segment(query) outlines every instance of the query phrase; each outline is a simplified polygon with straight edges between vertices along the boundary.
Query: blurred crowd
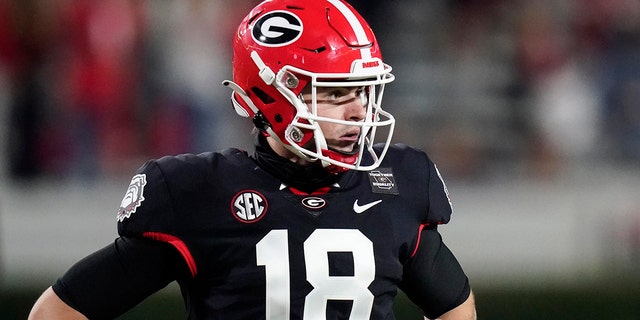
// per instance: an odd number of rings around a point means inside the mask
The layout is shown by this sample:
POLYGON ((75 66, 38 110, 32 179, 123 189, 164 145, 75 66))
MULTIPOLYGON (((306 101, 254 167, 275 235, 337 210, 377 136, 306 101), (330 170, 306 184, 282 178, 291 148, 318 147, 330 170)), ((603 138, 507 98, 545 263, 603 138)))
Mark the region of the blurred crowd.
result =
MULTIPOLYGON (((350 1, 370 22, 379 39, 386 61, 393 66, 398 79, 386 91, 384 105, 399 119, 395 139, 427 149, 444 172, 455 179, 472 179, 503 171, 548 178, 576 161, 597 160, 636 164, 640 159, 640 1, 628 0, 525 1, 521 0, 356 0, 350 1)), ((231 77, 231 38, 239 21, 257 1, 205 0, 136 1, 132 0, 0 0, 0 163, 5 176, 18 180, 46 177, 92 179, 117 175, 129 176, 145 159, 168 154, 214 150, 245 143, 251 129, 247 121, 234 122, 228 90, 219 83, 231 77)))
POLYGON ((239 4, 234 1, 146 1, 112 0, 103 1, 77 0, 48 1, 44 0, 0 0, 0 73, 4 102, 6 129, 4 155, 10 178, 28 178, 46 176, 93 179, 111 175, 128 175, 147 158, 184 152, 199 152, 212 149, 229 136, 232 129, 225 126, 224 118, 229 112, 229 93, 221 89, 220 81, 230 75, 230 53, 228 48, 235 26, 253 3, 239 4))
POLYGON ((585 0, 563 1, 486 0, 400 1, 383 1, 375 11, 374 29, 381 31, 383 50, 400 75, 394 83, 392 101, 386 100, 387 108, 402 118, 401 123, 414 129, 410 132, 400 132, 400 136, 428 149, 443 171, 456 178, 469 179, 480 178, 500 173, 547 179, 561 174, 568 166, 587 163, 637 166, 640 159, 640 25, 640 2, 631 0, 585 0))

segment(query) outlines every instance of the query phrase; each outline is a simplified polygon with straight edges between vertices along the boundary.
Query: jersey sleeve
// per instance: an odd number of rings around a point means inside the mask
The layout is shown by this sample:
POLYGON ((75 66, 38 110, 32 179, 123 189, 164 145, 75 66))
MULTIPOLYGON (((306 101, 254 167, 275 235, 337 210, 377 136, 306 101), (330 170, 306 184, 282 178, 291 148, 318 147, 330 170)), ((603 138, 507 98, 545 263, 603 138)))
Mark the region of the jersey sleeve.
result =
POLYGON ((167 234, 174 234, 173 225, 174 210, 172 205, 171 196, 163 173, 157 161, 149 161, 143 165, 133 177, 124 195, 117 214, 118 226, 118 232, 120 236, 137 237, 144 237, 145 232, 153 232, 167 234))
POLYGON ((420 237, 420 243, 414 256, 404 265, 403 278, 398 287, 407 294, 409 299, 419 307, 427 317, 434 319, 462 304, 469 296, 471 291, 468 279, 459 263, 453 254, 443 242, 441 236, 435 229, 431 228, 422 230, 420 237))
POLYGON ((178 251, 189 268, 193 277, 198 273, 196 260, 187 239, 189 230, 182 222, 186 219, 178 219, 175 205, 175 198, 198 189, 206 178, 206 171, 202 171, 204 166, 200 158, 190 155, 185 155, 174 157, 164 157, 160 159, 150 161, 143 165, 133 177, 120 205, 117 216, 119 235, 124 237, 143 238, 169 243, 178 251))
POLYGON ((61 300, 90 319, 112 319, 122 314, 153 293, 161 289, 174 280, 182 278, 188 273, 184 264, 180 262, 177 252, 167 244, 149 240, 122 237, 116 239, 113 243, 97 251, 74 264, 66 273, 53 284, 52 288, 61 300))

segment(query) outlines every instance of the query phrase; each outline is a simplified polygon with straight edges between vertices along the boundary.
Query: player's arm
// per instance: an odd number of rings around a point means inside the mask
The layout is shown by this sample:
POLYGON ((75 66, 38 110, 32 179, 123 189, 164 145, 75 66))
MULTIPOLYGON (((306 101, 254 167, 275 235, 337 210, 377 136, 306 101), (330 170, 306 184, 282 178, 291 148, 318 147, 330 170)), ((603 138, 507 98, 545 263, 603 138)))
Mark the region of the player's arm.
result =
POLYGON ((58 297, 58 295, 53 291, 52 287, 48 287, 35 303, 27 320, 61 319, 74 320, 86 320, 88 319, 81 313, 71 307, 58 297))
POLYGON ((474 297, 472 291, 466 301, 457 307, 452 310, 447 312, 437 319, 444 320, 475 320, 477 319, 475 306, 475 302, 474 297))
POLYGON ((46 290, 34 305, 28 320, 51 319, 112 319, 127 311, 153 293, 161 289, 174 280, 186 276, 189 272, 178 251, 168 244, 152 240, 121 237, 113 243, 81 260, 73 266, 51 287, 46 290))
POLYGON ((399 286, 407 295, 424 313, 430 319, 462 320, 475 319, 475 305, 468 279, 454 255, 446 246, 437 230, 433 229, 426 229, 421 232, 420 241, 415 253, 405 265, 402 281, 399 286))

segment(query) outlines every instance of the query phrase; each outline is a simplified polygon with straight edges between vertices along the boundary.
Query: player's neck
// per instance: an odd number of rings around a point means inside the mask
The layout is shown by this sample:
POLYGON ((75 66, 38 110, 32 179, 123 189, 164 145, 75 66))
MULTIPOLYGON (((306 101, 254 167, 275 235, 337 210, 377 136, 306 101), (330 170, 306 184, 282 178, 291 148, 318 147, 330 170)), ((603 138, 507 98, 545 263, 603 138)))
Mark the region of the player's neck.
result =
POLYGON ((302 159, 289 150, 280 143, 275 139, 271 137, 266 137, 267 142, 273 151, 280 156, 290 161, 299 165, 304 166, 314 165, 314 162, 310 162, 304 159, 302 159))
POLYGON ((330 173, 316 163, 310 163, 307 165, 302 165, 298 162, 289 160, 292 159, 285 153, 277 153, 278 147, 287 150, 276 141, 269 142, 270 139, 259 135, 256 142, 256 149, 254 154, 254 158, 260 167, 274 176, 285 184, 305 192, 310 193, 320 188, 331 186, 339 179, 341 175, 330 173))

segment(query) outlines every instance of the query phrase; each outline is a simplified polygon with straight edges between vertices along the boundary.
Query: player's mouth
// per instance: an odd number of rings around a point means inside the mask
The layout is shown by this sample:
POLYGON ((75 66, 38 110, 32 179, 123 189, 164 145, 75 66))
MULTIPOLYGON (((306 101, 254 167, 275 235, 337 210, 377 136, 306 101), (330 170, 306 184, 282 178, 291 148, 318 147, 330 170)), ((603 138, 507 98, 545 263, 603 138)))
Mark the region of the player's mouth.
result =
POLYGON ((337 140, 333 141, 333 143, 329 142, 331 144, 331 148, 337 151, 345 153, 349 153, 353 152, 357 145, 360 137, 360 129, 351 129, 339 136, 337 140))
POLYGON ((353 143, 357 143, 357 142, 359 139, 359 134, 360 130, 351 130, 351 131, 344 134, 340 137, 340 141, 343 142, 349 143, 349 144, 353 143))

